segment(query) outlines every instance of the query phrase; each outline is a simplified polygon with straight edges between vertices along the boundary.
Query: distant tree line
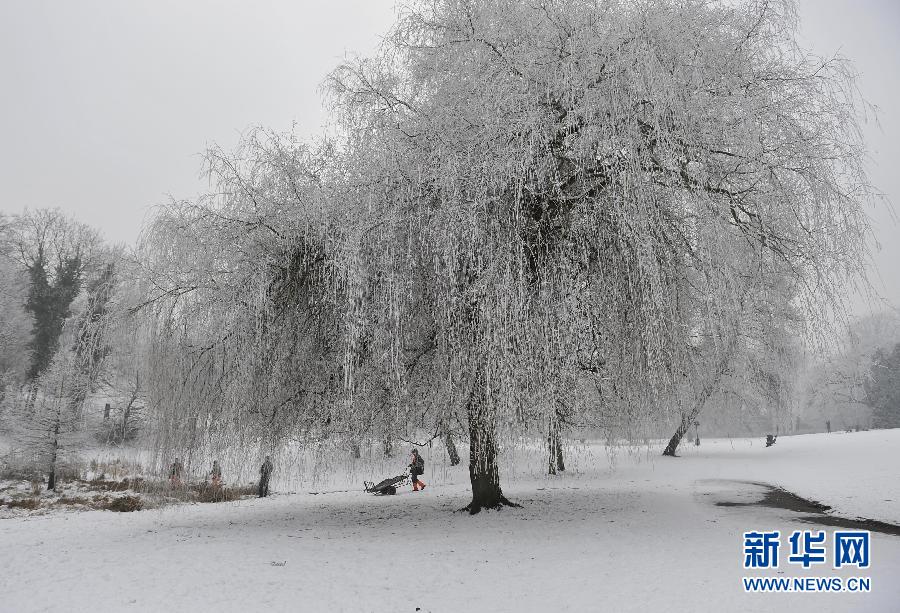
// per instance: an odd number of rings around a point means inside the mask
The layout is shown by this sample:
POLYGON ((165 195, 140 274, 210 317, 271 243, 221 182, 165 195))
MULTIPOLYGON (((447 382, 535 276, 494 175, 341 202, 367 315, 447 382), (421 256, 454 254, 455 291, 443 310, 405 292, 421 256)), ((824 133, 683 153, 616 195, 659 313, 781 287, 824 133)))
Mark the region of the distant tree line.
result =
POLYGON ((865 387, 867 398, 867 402, 872 409, 872 423, 874 428, 900 428, 900 341, 892 348, 886 349, 878 348, 872 359, 870 374, 865 387))
POLYGON ((96 230, 56 210, 40 209, 0 217, 0 302, 5 307, 0 314, 0 333, 4 341, 0 347, 0 427, 12 436, 15 451, 30 457, 32 465, 47 475, 49 489, 54 487, 57 466, 67 455, 98 435, 107 442, 120 442, 134 433, 143 404, 141 391, 128 381, 140 381, 134 330, 129 331, 127 312, 123 306, 132 287, 122 273, 132 267, 120 249, 106 245, 96 230), (87 401, 94 395, 113 401, 119 417, 130 421, 130 427, 101 423, 97 416, 86 414, 87 401))

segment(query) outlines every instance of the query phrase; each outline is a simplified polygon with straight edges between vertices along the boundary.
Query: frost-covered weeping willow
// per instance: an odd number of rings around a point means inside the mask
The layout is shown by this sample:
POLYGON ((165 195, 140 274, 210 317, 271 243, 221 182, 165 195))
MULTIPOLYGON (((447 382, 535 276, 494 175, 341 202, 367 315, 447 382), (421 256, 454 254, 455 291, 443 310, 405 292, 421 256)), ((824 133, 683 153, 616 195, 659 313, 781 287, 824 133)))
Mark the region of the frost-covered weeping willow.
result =
POLYGON ((406 6, 377 56, 342 64, 326 83, 336 122, 329 142, 308 147, 283 136, 252 134, 236 155, 210 154, 210 170, 218 190, 197 204, 177 203, 160 212, 143 241, 155 289, 144 308, 154 323, 152 402, 161 416, 160 441, 164 449, 240 444, 272 445, 326 438, 347 446, 422 432, 438 434, 462 425, 469 441, 474 510, 504 504, 497 467, 498 443, 523 432, 553 434, 571 425, 596 425, 633 438, 671 411, 689 424, 735 365, 771 362, 771 317, 791 315, 793 329, 840 311, 842 290, 862 269, 866 223, 862 208, 873 194, 863 171, 859 107, 847 63, 808 56, 796 46, 793 5, 788 2, 559 1, 434 1, 406 6))

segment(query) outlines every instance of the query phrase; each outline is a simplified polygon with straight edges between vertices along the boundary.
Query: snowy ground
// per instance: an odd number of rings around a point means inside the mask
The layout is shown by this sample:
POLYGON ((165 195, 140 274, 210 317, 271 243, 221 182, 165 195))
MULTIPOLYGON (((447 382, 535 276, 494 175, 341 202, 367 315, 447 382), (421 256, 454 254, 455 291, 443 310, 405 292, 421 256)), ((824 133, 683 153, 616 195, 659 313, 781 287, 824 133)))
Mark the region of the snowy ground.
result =
POLYGON ((782 566, 780 571, 743 571, 741 532, 753 529, 835 529, 801 522, 797 513, 757 506, 721 507, 714 500, 752 499, 759 489, 735 480, 771 483, 835 507, 835 513, 900 523, 900 479, 897 469, 900 430, 783 437, 769 450, 759 440, 705 441, 701 447, 684 447, 682 459, 659 458, 654 455, 620 456, 613 471, 601 446, 587 446, 571 453, 571 474, 544 478, 520 474, 503 489, 524 508, 470 515, 452 512, 468 502, 467 468, 440 469, 425 492, 378 498, 358 491, 285 495, 225 504, 180 506, 125 514, 95 511, 0 520, 0 610, 5 611, 433 611, 817 611, 900 611, 900 537, 872 533, 872 567, 864 572, 782 566), (744 594, 742 575, 777 575, 790 576, 871 576, 871 594, 744 594))

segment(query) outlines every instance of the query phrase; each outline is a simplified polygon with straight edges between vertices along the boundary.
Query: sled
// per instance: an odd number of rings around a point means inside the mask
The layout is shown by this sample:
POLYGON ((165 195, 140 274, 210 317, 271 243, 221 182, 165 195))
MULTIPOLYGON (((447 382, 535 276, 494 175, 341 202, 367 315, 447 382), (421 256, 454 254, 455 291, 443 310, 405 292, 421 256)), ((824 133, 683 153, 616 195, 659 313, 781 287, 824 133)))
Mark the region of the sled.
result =
POLYGON ((404 485, 409 480, 409 475, 405 474, 391 478, 385 479, 377 484, 372 482, 364 481, 364 487, 365 491, 377 495, 394 495, 397 491, 397 487, 404 485))

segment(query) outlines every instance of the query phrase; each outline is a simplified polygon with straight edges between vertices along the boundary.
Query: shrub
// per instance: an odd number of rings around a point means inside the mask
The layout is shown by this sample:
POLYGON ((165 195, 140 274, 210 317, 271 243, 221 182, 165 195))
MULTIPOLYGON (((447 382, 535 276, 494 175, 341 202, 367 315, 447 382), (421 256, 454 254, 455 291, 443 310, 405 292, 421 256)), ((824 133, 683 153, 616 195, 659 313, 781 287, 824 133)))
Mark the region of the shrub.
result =
POLYGON ((99 478, 88 481, 80 481, 93 489, 117 492, 125 491, 129 489, 138 490, 143 483, 143 479, 139 478, 133 479, 126 478, 121 481, 116 481, 99 478))
POLYGON ((54 502, 54 505, 64 505, 68 506, 79 505, 84 505, 88 503, 86 499, 74 497, 63 496, 58 499, 54 502))
POLYGON ((252 485, 229 487, 215 487, 205 484, 201 484, 192 487, 197 493, 197 498, 198 502, 228 502, 241 499, 246 496, 256 494, 256 487, 252 485))
POLYGON ((23 499, 4 501, 4 502, 8 508, 20 508, 28 510, 34 510, 40 507, 40 500, 37 498, 27 498, 23 499))
POLYGON ((107 510, 119 512, 132 512, 141 510, 142 506, 142 500, 136 496, 124 496, 115 499, 106 505, 107 510))

